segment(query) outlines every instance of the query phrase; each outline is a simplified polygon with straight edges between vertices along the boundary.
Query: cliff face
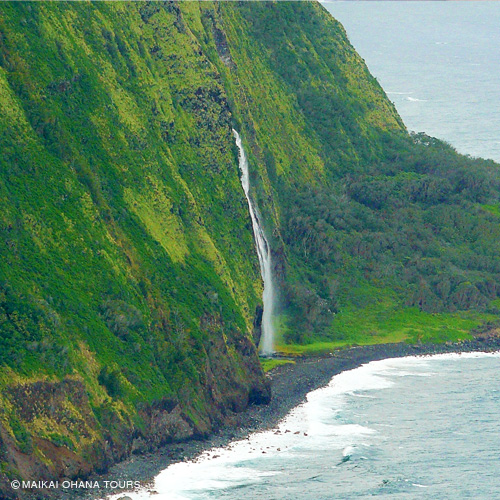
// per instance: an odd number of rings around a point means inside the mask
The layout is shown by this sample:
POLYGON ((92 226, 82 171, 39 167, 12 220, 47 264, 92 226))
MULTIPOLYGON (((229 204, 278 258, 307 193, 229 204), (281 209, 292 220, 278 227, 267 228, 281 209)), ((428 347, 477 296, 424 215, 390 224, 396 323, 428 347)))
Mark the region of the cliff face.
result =
POLYGON ((395 109, 348 40, 344 29, 318 3, 259 2, 223 3, 215 7, 200 7, 202 27, 192 29, 221 76, 235 122, 243 135, 249 156, 254 194, 264 218, 271 241, 280 297, 280 342, 329 343, 326 349, 345 344, 404 341, 439 341, 465 339, 472 327, 497 319, 500 275, 499 168, 495 163, 458 155, 449 145, 424 135, 408 134, 395 109))
POLYGON ((222 78, 190 28, 203 29, 198 5, 186 5, 185 15, 175 3, 155 4, 3 4, 0 11, 0 115, 1 139, 0 194, 1 269, 0 273, 1 457, 3 478, 29 475, 32 470, 40 478, 81 475, 128 455, 174 440, 205 434, 224 423, 230 413, 244 409, 249 402, 264 402, 270 397, 253 344, 254 320, 261 307, 262 286, 246 203, 239 179, 237 152, 231 130, 232 116, 222 78))
MULTIPOLYGON (((497 215, 496 174, 487 181, 481 165, 476 179, 450 175, 440 166, 459 161, 460 173, 470 164, 441 144, 408 136, 394 108, 349 43, 342 27, 316 3, 150 2, 22 3, 0 5, 0 463, 4 487, 12 477, 80 477, 137 451, 211 432, 249 404, 268 401, 269 395, 254 345, 260 328, 262 287, 249 214, 240 181, 232 127, 239 129, 249 158, 253 195, 261 211, 272 246, 284 317, 301 318, 288 337, 303 340, 314 330, 329 339, 343 337, 334 314, 344 304, 362 309, 368 285, 385 291, 385 299, 399 292, 408 305, 424 307, 434 297, 453 297, 457 286, 472 308, 496 298, 497 215), (436 291, 432 278, 423 278, 426 257, 416 243, 418 235, 404 233, 408 220, 425 223, 424 241, 436 241, 436 226, 444 239, 430 246, 435 260, 450 254, 449 290, 436 291), (482 248, 485 261, 457 273, 456 248, 482 248), (476 219, 448 221, 437 208, 451 201, 476 219), (487 224, 488 243, 466 240, 468 223, 487 224), (407 261, 408 252, 418 253, 418 259, 407 261), (392 230, 404 235, 400 242, 392 230)), ((448 269, 435 261, 426 276, 434 277, 448 269)))

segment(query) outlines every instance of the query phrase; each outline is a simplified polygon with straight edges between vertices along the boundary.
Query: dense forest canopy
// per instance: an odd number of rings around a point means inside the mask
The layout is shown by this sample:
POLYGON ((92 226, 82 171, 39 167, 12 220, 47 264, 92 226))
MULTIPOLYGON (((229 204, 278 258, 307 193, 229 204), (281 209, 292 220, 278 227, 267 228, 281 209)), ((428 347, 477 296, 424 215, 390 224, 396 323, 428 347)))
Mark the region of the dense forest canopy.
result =
POLYGON ((284 227, 284 239, 296 256, 309 264, 308 272, 300 274, 296 283, 290 287, 288 298, 301 328, 289 336, 295 340, 327 336, 332 339, 345 333, 336 330, 335 314, 345 307, 363 308, 390 295, 400 308, 411 307, 430 313, 465 311, 497 313, 497 305, 500 264, 498 257, 499 225, 498 197, 499 187, 498 166, 491 161, 475 160, 458 154, 448 145, 422 134, 400 137, 388 146, 386 156, 357 175, 348 174, 326 189, 314 188, 294 191, 290 196, 284 227), (372 288, 362 301, 355 299, 357 289, 372 288), (312 321, 304 320, 307 308, 315 313, 312 321))

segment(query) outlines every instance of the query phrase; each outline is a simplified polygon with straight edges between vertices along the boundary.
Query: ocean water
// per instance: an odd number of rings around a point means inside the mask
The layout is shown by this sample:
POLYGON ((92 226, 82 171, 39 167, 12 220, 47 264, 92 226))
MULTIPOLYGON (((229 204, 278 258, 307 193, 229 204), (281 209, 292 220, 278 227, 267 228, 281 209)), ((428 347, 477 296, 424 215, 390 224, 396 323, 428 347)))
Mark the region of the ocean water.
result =
POLYGON ((451 143, 459 152, 500 161, 500 2, 478 1, 461 2, 451 1, 424 2, 416 1, 408 2, 351 1, 322 3, 327 10, 344 25, 351 42, 366 62, 371 72, 378 80, 398 110, 409 130, 426 133, 451 143))
POLYGON ((477 499, 492 500, 500 497, 500 479, 498 475, 500 456, 500 354, 472 353, 400 358, 373 362, 334 377, 327 387, 309 393, 307 402, 293 410, 275 430, 255 434, 226 448, 210 450, 194 462, 174 464, 158 475, 155 482, 155 495, 141 490, 130 494, 133 499, 170 500, 286 500, 311 500, 372 498, 391 499, 477 499))

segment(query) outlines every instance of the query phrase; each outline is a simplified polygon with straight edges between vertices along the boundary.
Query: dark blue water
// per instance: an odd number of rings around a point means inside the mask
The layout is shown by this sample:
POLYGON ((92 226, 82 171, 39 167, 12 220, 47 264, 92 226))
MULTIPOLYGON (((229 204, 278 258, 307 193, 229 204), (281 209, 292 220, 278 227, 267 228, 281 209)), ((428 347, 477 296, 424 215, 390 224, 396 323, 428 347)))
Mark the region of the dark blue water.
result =
POLYGON ((344 25, 351 41, 396 106, 409 130, 424 132, 449 142, 462 153, 500 160, 500 2, 477 1, 465 2, 366 2, 331 2, 322 4, 344 25))
POLYGON ((175 464, 156 477, 155 494, 137 492, 130 495, 135 499, 180 500, 242 499, 251 500, 294 499, 301 500, 377 498, 386 499, 472 499, 491 500, 500 498, 500 479, 498 475, 500 460, 500 354, 453 354, 422 358, 406 358, 377 361, 334 377, 328 387, 310 393, 307 402, 293 411, 275 431, 256 434, 225 449, 212 450, 195 462, 175 464))

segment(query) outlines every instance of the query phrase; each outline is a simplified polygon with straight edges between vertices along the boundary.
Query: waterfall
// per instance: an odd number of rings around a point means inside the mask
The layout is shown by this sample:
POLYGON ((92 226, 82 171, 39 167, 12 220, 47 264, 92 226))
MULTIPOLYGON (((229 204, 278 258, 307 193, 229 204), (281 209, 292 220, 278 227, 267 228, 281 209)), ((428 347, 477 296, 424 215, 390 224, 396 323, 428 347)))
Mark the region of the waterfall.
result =
POLYGON ((271 256, 271 250, 260 221, 259 214, 250 197, 249 191, 250 187, 248 163, 241 138, 237 131, 233 129, 234 134, 239 152, 239 165, 241 172, 241 181, 248 204, 259 262, 264 286, 263 295, 262 333, 259 348, 262 355, 270 355, 274 353, 274 334, 272 322, 272 318, 274 305, 274 295, 272 275, 271 256))

